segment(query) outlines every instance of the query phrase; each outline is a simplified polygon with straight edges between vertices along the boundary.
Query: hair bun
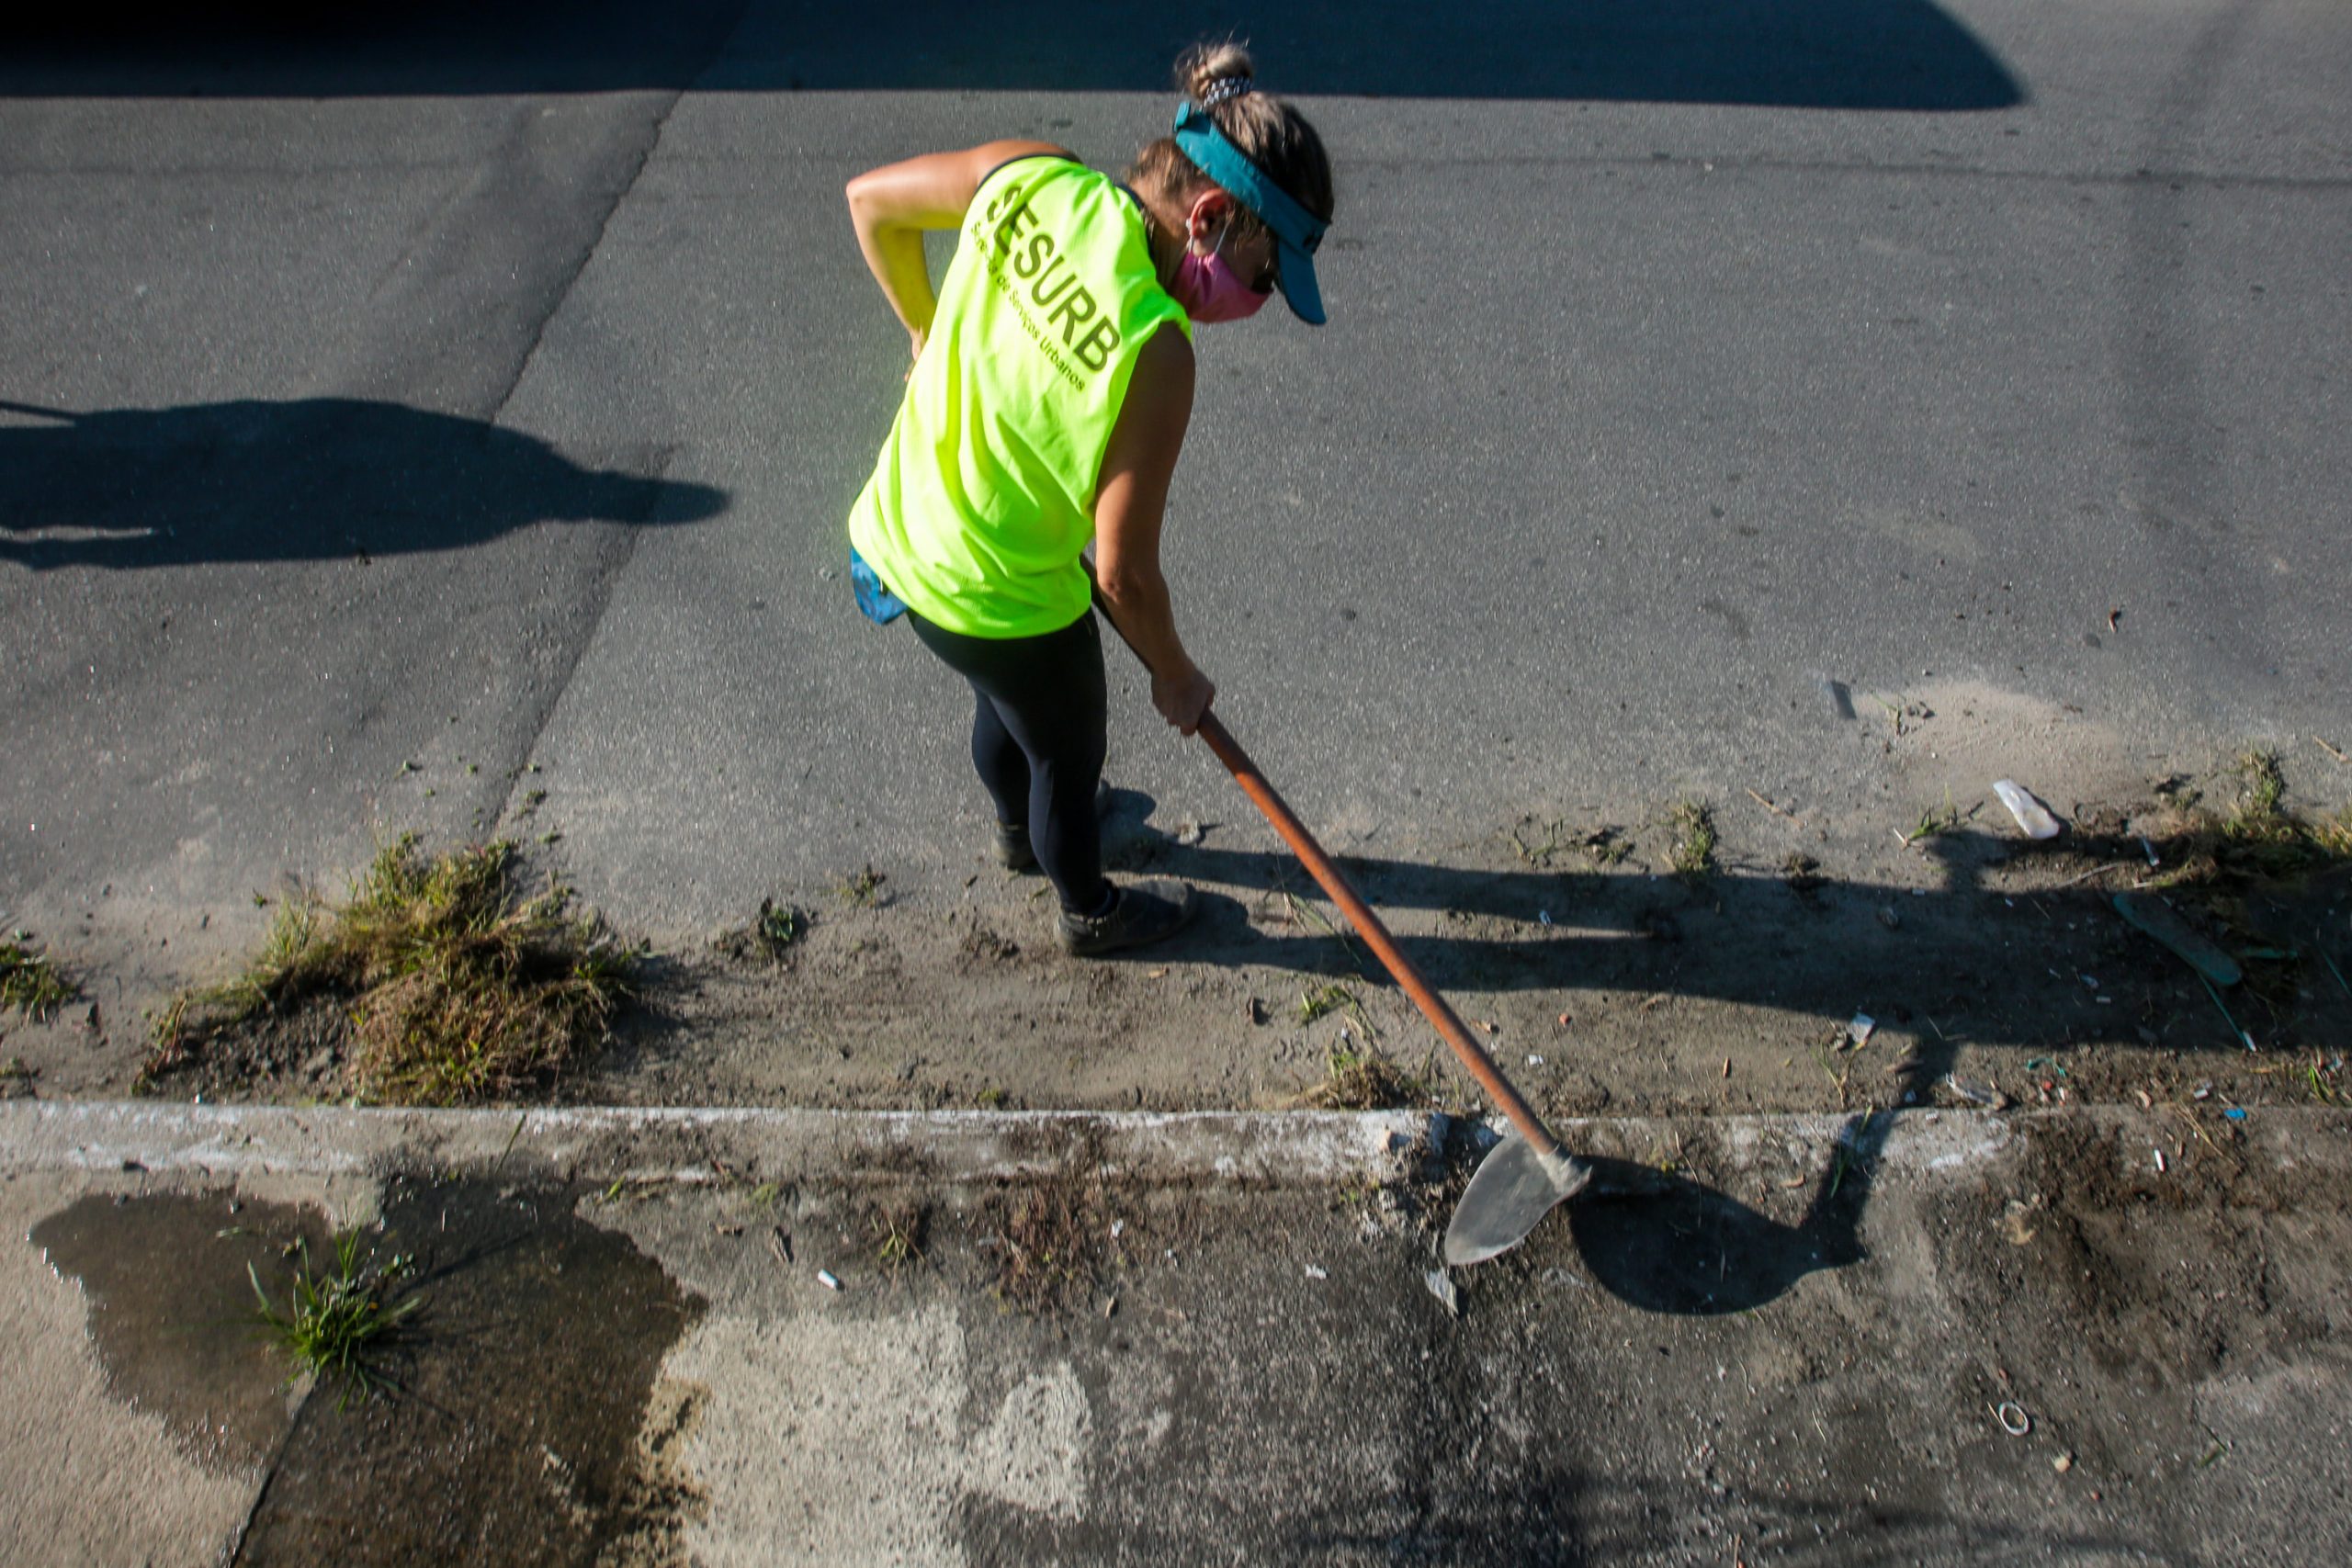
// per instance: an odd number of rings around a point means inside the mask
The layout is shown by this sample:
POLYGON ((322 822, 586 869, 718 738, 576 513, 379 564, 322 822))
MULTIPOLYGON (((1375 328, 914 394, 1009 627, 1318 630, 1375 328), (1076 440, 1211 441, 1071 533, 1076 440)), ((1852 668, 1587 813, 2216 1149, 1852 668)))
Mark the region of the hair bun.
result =
POLYGON ((1176 75, 1179 87, 1195 101, 1208 107, 1213 90, 1220 93, 1220 101, 1251 89, 1254 85, 1255 64, 1249 50, 1238 42, 1228 39, 1220 42, 1198 44, 1186 51, 1178 62, 1176 75))

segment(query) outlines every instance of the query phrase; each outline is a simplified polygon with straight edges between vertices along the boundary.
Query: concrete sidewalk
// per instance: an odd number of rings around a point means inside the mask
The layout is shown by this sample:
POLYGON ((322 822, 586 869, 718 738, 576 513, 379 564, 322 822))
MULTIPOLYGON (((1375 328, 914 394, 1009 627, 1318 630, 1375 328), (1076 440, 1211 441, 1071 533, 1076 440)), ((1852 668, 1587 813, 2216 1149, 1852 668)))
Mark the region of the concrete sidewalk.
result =
POLYGON ((1518 1253, 1431 1288, 1435 1244, 1477 1130, 1416 1114, 1154 1116, 570 1111, 446 1113, 19 1101, 0 1113, 0 1559, 12 1562, 2341 1562, 2349 1522, 2347 1115, 2338 1109, 1908 1114, 1866 1130, 1830 1116, 1567 1123, 1611 1189, 1554 1215, 1518 1253), (288 1240, 356 1222, 378 1253, 413 1255, 424 1306, 388 1366, 402 1393, 340 1412, 329 1388, 282 1392, 283 1367, 251 1331, 248 1262, 273 1280, 288 1240))

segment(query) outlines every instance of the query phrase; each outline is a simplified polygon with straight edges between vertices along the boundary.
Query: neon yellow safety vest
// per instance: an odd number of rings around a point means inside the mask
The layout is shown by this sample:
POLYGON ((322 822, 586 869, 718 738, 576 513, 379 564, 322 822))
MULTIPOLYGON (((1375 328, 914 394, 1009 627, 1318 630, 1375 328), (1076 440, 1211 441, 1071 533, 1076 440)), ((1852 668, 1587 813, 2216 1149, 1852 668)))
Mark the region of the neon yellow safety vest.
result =
POLYGON ((1079 555, 1092 539, 1094 498, 1101 467, 1138 353, 1159 326, 1172 322, 1190 336, 1190 318, 1157 280, 1139 204, 1107 175, 1061 157, 1017 158, 986 177, 967 213, 956 253, 943 279, 935 320, 879 460, 849 518, 852 545, 885 582, 922 617, 956 633, 999 639, 1043 635, 1067 627, 1088 611, 1091 592, 1079 555))

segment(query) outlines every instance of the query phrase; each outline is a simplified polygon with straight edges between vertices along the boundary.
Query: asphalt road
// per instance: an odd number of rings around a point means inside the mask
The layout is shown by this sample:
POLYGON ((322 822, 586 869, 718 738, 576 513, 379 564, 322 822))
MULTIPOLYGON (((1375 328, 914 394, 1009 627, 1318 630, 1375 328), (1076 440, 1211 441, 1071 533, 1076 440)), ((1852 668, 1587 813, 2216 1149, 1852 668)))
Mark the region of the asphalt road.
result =
MULTIPOLYGON (((1342 207, 1324 259, 1327 330, 1278 317, 1202 333, 1203 392, 1171 505, 1170 567, 1184 626, 1234 730, 1335 842, 1412 854, 1547 805, 1770 793, 1832 806, 1878 779, 1824 683, 1887 694, 1948 682, 2100 726, 2119 752, 2152 760, 2346 726, 2352 467, 2352 15, 2322 4, 1682 4, 1618 25, 1528 4, 1442 17, 1397 5, 1204 12, 1252 31, 1269 86, 1299 90, 1337 155, 1342 207)), ((891 414, 903 339, 862 270, 837 193, 856 170, 921 149, 1037 134, 1114 165, 1166 122, 1165 63, 1186 35, 1157 6, 982 16, 940 5, 870 25, 856 12, 752 5, 405 12, 291 36, 249 15, 19 37, 0 68, 0 914, 120 973, 178 974, 258 928, 253 896, 289 874, 332 882, 389 832, 515 831, 625 921, 662 936, 700 930, 870 861, 915 897, 961 882, 985 823, 962 760, 963 698, 905 635, 869 631, 848 605, 841 522, 891 414)), ((1126 669, 1114 674, 1114 768, 1174 819, 1246 813, 1205 752, 1165 734, 1126 669)))

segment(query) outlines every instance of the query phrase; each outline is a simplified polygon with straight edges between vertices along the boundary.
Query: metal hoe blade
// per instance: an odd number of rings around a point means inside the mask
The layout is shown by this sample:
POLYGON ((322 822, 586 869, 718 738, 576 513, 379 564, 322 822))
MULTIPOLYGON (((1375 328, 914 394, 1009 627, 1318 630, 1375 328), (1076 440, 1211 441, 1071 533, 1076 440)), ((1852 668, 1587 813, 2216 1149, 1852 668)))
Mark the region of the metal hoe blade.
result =
POLYGON ((1443 1257, 1448 1266, 1464 1266, 1487 1260, 1518 1245, 1554 1207, 1581 1190, 1592 1179, 1591 1168, 1566 1153, 1540 1154, 1526 1140, 1511 1134, 1487 1155, 1463 1196, 1444 1237, 1443 1257))

